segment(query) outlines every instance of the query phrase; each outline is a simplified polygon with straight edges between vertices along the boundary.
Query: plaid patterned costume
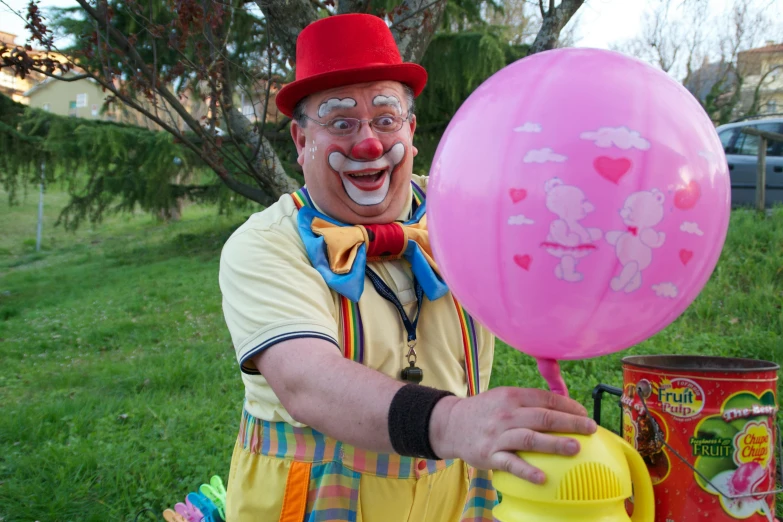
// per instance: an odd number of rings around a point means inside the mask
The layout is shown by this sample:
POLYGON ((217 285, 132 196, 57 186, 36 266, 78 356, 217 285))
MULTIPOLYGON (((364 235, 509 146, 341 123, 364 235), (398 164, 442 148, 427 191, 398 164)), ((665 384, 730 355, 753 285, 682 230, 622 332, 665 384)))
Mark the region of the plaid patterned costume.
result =
MULTIPOLYGON (((492 510, 497 503, 497 495, 491 483, 491 471, 477 470, 458 460, 428 460, 362 450, 333 439, 309 427, 299 428, 284 422, 270 422, 257 419, 244 410, 232 463, 228 486, 227 522, 256 522, 258 512, 280 512, 278 522, 361 522, 366 515, 368 522, 403 522, 397 517, 401 503, 409 502, 411 506, 403 520, 415 522, 493 522, 492 510), (275 498, 284 490, 283 499, 258 497, 265 484, 275 498)), ((364 350, 361 318, 357 307, 349 299, 341 299, 342 334, 341 345, 344 356, 361 363, 364 350)), ((465 352, 465 371, 469 396, 479 392, 475 331, 473 321, 455 299, 454 304, 459 315, 465 352)), ((311 203, 305 189, 291 195, 298 208, 311 203)), ((413 183, 414 202, 420 205, 424 193, 413 183)))

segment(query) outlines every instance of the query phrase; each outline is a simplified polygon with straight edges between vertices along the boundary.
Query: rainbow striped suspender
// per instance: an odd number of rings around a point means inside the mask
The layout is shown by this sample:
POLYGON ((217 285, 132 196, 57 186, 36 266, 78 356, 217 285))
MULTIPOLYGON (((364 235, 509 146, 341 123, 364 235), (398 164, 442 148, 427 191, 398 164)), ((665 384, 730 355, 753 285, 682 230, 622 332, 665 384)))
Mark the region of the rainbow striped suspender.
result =
MULTIPOLYGON (((340 295, 342 331, 341 344, 345 357, 359 363, 364 363, 364 337, 363 326, 358 304, 340 295)), ((478 348, 475 322, 453 296, 452 297, 460 325, 465 357, 465 369, 468 386, 468 395, 472 396, 478 394, 480 390, 478 348)), ((297 209, 304 207, 314 207, 306 188, 302 188, 291 195, 297 209)), ((412 182, 413 195, 415 207, 421 205, 425 198, 423 191, 416 184, 412 182)))

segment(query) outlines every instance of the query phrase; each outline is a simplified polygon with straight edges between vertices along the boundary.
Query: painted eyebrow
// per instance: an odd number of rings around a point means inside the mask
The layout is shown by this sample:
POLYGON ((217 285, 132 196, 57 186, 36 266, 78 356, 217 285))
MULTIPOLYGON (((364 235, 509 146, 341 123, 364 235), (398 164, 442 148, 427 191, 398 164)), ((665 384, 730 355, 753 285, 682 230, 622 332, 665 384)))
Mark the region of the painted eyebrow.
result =
POLYGON ((319 119, 329 114, 331 111, 342 108, 351 108, 356 107, 357 103, 354 99, 350 98, 345 98, 341 99, 337 98, 331 98, 323 102, 319 107, 318 113, 319 119))
POLYGON ((373 106, 389 106, 397 109, 398 113, 402 113, 402 110, 400 101, 397 97, 392 95, 390 96, 378 95, 373 98, 373 106))

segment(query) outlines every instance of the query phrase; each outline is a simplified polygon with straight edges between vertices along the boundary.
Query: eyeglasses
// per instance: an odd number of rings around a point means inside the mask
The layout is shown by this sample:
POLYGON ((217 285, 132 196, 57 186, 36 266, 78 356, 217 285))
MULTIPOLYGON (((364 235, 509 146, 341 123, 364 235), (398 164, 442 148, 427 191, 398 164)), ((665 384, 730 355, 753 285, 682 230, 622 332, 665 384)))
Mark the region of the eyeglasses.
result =
POLYGON ((362 119, 341 117, 335 118, 325 123, 319 121, 305 115, 306 118, 323 127, 331 134, 341 136, 345 136, 352 135, 358 132, 363 123, 369 123, 374 130, 380 133, 391 133, 399 131, 402 127, 403 123, 409 120, 410 114, 406 117, 387 115, 378 116, 371 119, 362 119))

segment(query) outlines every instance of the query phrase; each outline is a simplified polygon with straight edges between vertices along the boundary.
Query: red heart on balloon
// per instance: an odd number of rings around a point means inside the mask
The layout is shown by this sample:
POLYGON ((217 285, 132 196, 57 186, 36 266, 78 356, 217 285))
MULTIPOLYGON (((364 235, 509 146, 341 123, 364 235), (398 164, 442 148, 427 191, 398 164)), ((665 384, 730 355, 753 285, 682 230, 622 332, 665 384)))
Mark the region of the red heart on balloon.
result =
POLYGON ((530 255, 515 255, 514 260, 516 264, 528 272, 532 259, 530 255))
POLYGON ((674 206, 682 210, 687 210, 693 208, 701 197, 700 186, 696 181, 690 181, 686 187, 676 191, 674 199, 674 206))
POLYGON ((613 158, 605 156, 599 156, 594 161, 594 168, 603 178, 613 183, 618 184, 620 180, 630 169, 632 164, 628 158, 613 158))
POLYGON ((511 188, 509 193, 513 202, 517 203, 525 199, 527 195, 527 191, 525 189, 521 189, 511 188))
POLYGON ((687 265, 688 263, 692 258, 694 254, 692 251, 685 249, 681 249, 679 253, 679 255, 680 259, 683 264, 683 265, 687 265))

